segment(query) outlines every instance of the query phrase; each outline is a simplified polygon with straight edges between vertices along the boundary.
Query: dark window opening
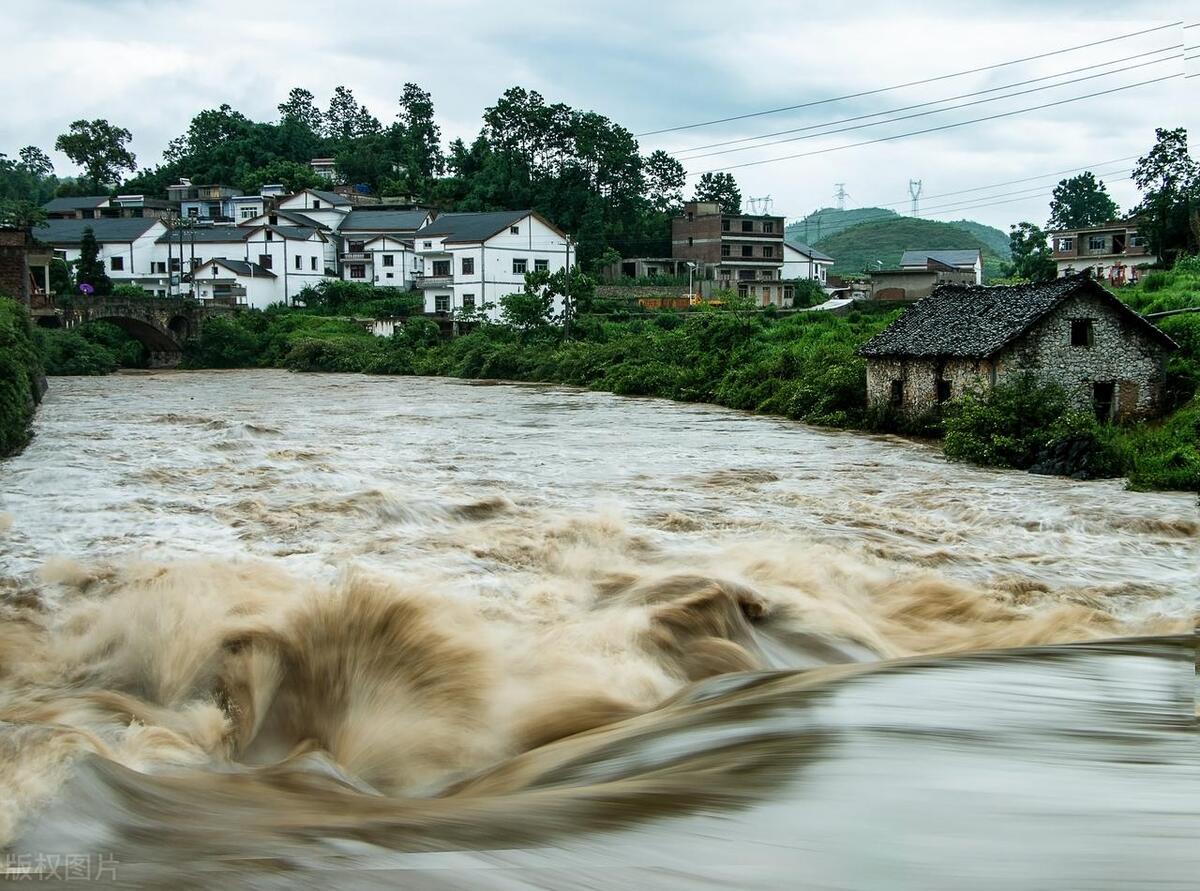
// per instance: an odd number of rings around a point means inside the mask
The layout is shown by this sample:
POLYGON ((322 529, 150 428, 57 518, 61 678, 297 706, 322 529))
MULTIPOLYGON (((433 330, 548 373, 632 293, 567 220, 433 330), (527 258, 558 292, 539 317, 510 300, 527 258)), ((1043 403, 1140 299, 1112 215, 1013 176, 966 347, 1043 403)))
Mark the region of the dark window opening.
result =
POLYGON ((259 255, 258 265, 265 269, 272 269, 272 256, 269 254, 259 255))
POLYGON ((1094 337, 1092 320, 1088 319, 1071 320, 1070 329, 1071 346, 1076 347, 1088 347, 1092 346, 1094 337))
POLYGON ((951 385, 949 381, 940 378, 936 380, 936 399, 939 404, 947 401, 951 398, 951 385))
POLYGON ((731 221, 727 219, 722 219, 721 230, 727 232, 731 230, 731 221))
POLYGON ((365 264, 350 264, 349 268, 350 278, 353 279, 361 279, 365 278, 365 264))
POLYGON ((451 275, 449 260, 435 260, 432 264, 432 275, 436 277, 442 277, 451 275))
POLYGON ((731 255, 731 246, 727 244, 723 244, 721 247, 721 257, 727 257, 731 255))
POLYGON ((1097 420, 1102 423, 1107 423, 1112 420, 1115 400, 1115 382, 1110 381, 1093 383, 1093 406, 1097 420))
POLYGON ((382 265, 385 267, 390 267, 394 266, 395 257, 391 254, 386 254, 382 256, 382 265))
POLYGON ((753 245, 742 245, 741 248, 741 257, 753 257, 753 245))
POLYGON ((897 407, 901 405, 903 401, 903 380, 895 379, 891 381, 889 401, 891 405, 897 407))
POLYGON ((753 232, 753 221, 747 220, 743 220, 741 223, 741 231, 746 233, 753 232))
POLYGON ((124 268, 124 257, 112 257, 110 260, 112 270, 117 271, 122 271, 124 268))
POLYGON ((461 270, 463 275, 472 275, 474 272, 474 258, 470 257, 464 257, 461 261, 461 270))

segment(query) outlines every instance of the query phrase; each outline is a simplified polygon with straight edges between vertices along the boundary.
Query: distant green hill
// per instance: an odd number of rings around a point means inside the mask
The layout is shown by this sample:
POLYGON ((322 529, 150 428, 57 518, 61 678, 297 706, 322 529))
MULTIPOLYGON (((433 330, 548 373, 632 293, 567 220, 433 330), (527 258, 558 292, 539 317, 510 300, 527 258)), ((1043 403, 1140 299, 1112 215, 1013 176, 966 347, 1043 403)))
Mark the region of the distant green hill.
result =
POLYGON ((833 236, 817 242, 814 246, 833 257, 835 261, 831 272, 843 274, 854 273, 876 267, 881 263, 884 268, 896 268, 904 250, 917 249, 939 250, 962 249, 980 249, 984 258, 985 277, 999 276, 1002 260, 992 248, 975 235, 956 225, 915 218, 899 217, 875 222, 865 222, 842 230, 833 236))
POLYGON ((971 220, 943 222, 903 216, 885 208, 859 208, 851 210, 824 208, 786 226, 786 236, 789 240, 809 243, 835 258, 833 272, 841 274, 859 272, 881 260, 885 266, 895 266, 905 249, 965 249, 978 248, 983 252, 986 277, 1002 275, 1000 266, 1011 257, 1007 234, 996 228, 971 220))

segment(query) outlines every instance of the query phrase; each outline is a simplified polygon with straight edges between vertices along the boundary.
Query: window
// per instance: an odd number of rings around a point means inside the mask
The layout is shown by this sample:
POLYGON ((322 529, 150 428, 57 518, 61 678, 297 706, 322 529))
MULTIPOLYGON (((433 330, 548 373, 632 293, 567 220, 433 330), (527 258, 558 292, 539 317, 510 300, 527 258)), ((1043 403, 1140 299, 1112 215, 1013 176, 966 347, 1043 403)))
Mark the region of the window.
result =
POLYGON ((738 296, 744 298, 748 296, 748 286, 744 285, 738 285, 738 296))
POLYGON ((936 391, 936 401, 939 403, 945 402, 951 398, 951 386, 950 381, 939 378, 935 381, 936 391))
POLYGON ((694 238, 689 236, 687 242, 688 240, 688 245, 689 247, 694 246, 694 238))
POLYGON ((171 272, 179 272, 181 269, 181 259, 177 257, 172 257, 169 261, 169 268, 171 272))
POLYGON ((1101 423, 1108 423, 1113 420, 1115 404, 1115 381, 1093 382, 1093 406, 1096 418, 1101 423))
POLYGON ((390 254, 384 254, 381 260, 382 266, 387 267, 393 267, 395 259, 394 255, 390 254))
POLYGON ((294 258, 294 263, 296 270, 302 270, 302 257, 297 254, 294 258))
POLYGON ((1107 241, 1105 236, 1101 235, 1091 235, 1088 240, 1088 246, 1090 251, 1105 251, 1107 241))
POLYGON ((423 250, 427 250, 431 249, 432 245, 432 241, 424 241, 423 244, 423 250))
POLYGON ((741 256, 748 258, 753 257, 753 245, 741 245, 741 256))
POLYGON ((261 267, 268 270, 272 268, 272 256, 269 254, 263 254, 259 256, 258 264, 261 267))
POLYGON ((467 312, 473 312, 475 308, 475 298, 473 294, 464 294, 462 297, 462 309, 467 312))
POLYGON ((432 275, 436 277, 448 277, 451 275, 450 260, 435 260, 432 264, 432 275))
POLYGON ((187 216, 191 218, 197 218, 199 215, 199 208, 195 206, 190 206, 187 210, 187 216))
POLYGON ((721 257, 727 257, 731 256, 731 246, 727 244, 721 244, 721 257))
POLYGON ((114 271, 124 271, 124 258, 122 257, 115 256, 110 259, 110 268, 114 271))
POLYGON ((1091 319, 1075 319, 1070 321, 1070 342, 1072 347, 1089 347, 1093 345, 1094 334, 1093 331, 1093 323, 1091 319))
POLYGON ((273 226, 278 225, 278 216, 275 214, 269 214, 268 217, 268 223, 273 226))
POLYGON ((268 229, 265 232, 265 240, 270 241, 274 240, 274 234, 272 230, 268 229))
POLYGON ((520 235, 520 228, 517 224, 509 227, 510 234, 515 235, 520 235))
POLYGON ((762 256, 766 258, 770 258, 774 256, 773 252, 774 250, 773 246, 764 246, 762 249, 762 256))
POLYGON ((318 259, 315 255, 310 258, 310 267, 311 271, 318 271, 318 259))
POLYGON ((1057 239, 1056 249, 1060 252, 1068 252, 1073 250, 1074 243, 1074 239, 1065 237, 1057 239))
POLYGON ((435 312, 448 312, 450 307, 450 299, 448 295, 437 295, 435 298, 435 312))
POLYGON ((901 405, 903 401, 903 381, 898 379, 892 379, 890 386, 889 402, 893 407, 897 407, 901 405))
POLYGON ((389 279, 393 279, 394 277, 394 273, 392 272, 389 272, 385 273, 385 278, 389 279))
POLYGON ((350 264, 349 269, 350 279, 361 279, 365 278, 365 264, 358 263, 360 264, 350 264))
POLYGON ((738 270, 738 280, 753 280, 755 277, 755 270, 738 270))
POLYGON ((322 205, 321 201, 315 198, 312 205, 313 209, 321 209, 322 205))
POLYGON ((771 221, 764 221, 762 225, 762 231, 765 233, 774 233, 774 223, 771 221))
POLYGON ((365 242, 361 241, 348 241, 348 251, 352 253, 360 252, 364 252, 365 242))
POLYGON ((244 220, 251 219, 256 216, 254 207, 244 207, 240 209, 240 218, 244 220))
POLYGON ((535 259, 534 263, 534 267, 535 271, 548 271, 548 259, 535 259))
POLYGON ((463 275, 474 275, 474 257, 463 257, 461 260, 461 270, 463 275))
POLYGON ((527 270, 527 259, 523 258, 514 258, 512 261, 512 270, 513 274, 525 274, 527 270))
POLYGON ((749 220, 741 220, 741 231, 744 233, 748 233, 753 232, 753 221, 749 220))
POLYGON ((722 219, 721 228, 723 232, 731 231, 731 221, 728 219, 722 219))
POLYGON ((155 261, 153 264, 153 273, 166 273, 166 263, 161 261, 155 261))

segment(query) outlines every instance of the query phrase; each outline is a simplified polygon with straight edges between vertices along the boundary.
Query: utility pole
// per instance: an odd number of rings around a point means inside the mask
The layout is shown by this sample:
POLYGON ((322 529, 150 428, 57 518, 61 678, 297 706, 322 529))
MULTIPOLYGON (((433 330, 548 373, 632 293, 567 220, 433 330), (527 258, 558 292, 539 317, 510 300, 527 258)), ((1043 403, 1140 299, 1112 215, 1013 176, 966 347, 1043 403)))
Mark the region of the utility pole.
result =
POLYGON ((833 197, 838 201, 838 210, 845 210, 845 200, 850 196, 845 187, 845 183, 835 183, 836 189, 833 197))
POLYGON ((909 188, 911 199, 911 215, 916 218, 919 214, 919 199, 922 189, 922 181, 909 179, 909 188))

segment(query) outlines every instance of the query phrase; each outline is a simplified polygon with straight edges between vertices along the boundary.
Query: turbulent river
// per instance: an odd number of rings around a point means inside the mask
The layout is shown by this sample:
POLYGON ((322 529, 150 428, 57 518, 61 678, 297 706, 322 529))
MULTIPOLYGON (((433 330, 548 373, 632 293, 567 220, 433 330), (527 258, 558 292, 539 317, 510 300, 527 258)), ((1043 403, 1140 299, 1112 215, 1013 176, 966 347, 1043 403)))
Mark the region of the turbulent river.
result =
POLYGON ((49 881, 84 877, 127 887, 711 888, 1112 889, 1193 887, 1200 864, 1193 618, 1200 581, 1200 528, 1194 495, 1126 493, 1118 482, 1083 483, 952 465, 925 444, 830 431, 714 408, 548 387, 439 380, 240 371, 55 379, 27 451, 0 464, 0 874, 49 881))

